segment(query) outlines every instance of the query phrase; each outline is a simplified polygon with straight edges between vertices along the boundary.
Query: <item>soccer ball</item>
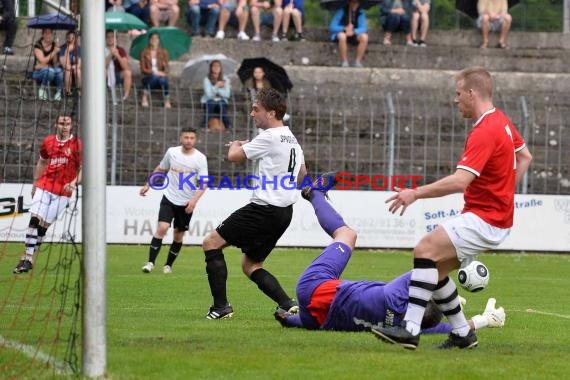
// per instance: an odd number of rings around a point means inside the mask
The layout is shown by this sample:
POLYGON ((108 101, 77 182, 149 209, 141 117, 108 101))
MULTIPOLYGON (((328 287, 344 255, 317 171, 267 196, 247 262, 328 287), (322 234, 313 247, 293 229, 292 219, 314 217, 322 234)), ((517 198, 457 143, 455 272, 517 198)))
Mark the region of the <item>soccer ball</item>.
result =
POLYGON ((477 261, 473 261, 466 266, 459 269, 458 272, 458 280, 461 286, 465 289, 471 292, 477 292, 484 289, 487 285, 489 281, 490 275, 488 268, 481 262, 477 261))

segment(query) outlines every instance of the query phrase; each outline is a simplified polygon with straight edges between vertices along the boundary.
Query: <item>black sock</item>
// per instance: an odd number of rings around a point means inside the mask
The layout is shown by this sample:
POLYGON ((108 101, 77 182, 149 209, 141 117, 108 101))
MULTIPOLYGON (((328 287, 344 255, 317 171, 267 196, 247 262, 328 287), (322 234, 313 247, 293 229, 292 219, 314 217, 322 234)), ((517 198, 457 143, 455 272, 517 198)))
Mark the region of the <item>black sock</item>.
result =
POLYGON ((149 257, 148 261, 153 263, 154 264, 159 253, 162 245, 162 239, 159 239, 155 237, 153 237, 150 244, 149 249, 149 257))
POLYGON ((182 246, 182 242, 174 242, 174 240, 172 244, 171 244, 166 264, 167 265, 172 267, 172 266, 178 255, 180 251, 182 246))
POLYGON ((206 270, 215 308, 220 308, 225 306, 228 304, 226 290, 226 284, 228 273, 226 264, 223 253, 221 249, 216 249, 214 250, 205 251, 206 270))
POLYGON ((250 278, 253 282, 257 284, 258 288, 269 297, 273 300, 280 306, 288 307, 291 302, 291 299, 286 293, 280 285, 277 279, 270 273, 264 269, 261 268, 256 270, 251 274, 250 278))

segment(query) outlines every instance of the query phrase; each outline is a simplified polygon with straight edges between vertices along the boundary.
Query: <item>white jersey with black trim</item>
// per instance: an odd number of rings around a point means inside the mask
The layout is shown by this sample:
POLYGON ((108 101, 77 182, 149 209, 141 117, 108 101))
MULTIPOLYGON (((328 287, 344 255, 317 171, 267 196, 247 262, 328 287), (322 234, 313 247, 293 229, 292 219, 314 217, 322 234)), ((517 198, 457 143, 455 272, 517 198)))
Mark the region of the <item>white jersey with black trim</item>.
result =
POLYGON ((198 179, 203 176, 208 176, 207 160, 205 155, 198 150, 194 148, 190 154, 183 153, 182 146, 176 146, 168 149, 159 165, 162 170, 167 170, 168 184, 163 193, 168 200, 174 204, 179 206, 183 206, 194 196, 196 189, 200 189, 198 179))
POLYGON ((248 159, 254 161, 253 179, 249 183, 254 189, 250 202, 262 205, 270 205, 284 207, 294 204, 299 199, 299 193, 296 189, 297 179, 302 164, 304 164, 304 153, 288 126, 282 126, 263 130, 251 141, 242 146, 248 159))

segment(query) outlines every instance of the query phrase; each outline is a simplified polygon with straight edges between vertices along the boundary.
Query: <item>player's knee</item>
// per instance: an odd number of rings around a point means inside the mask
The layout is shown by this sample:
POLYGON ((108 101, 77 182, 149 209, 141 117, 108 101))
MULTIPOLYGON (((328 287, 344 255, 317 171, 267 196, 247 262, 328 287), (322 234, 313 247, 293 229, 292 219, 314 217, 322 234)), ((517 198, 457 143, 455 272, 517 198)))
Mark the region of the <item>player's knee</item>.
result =
POLYGON ((40 224, 40 221, 38 217, 34 216, 33 215, 30 219, 29 223, 29 227, 32 228, 38 228, 40 224))

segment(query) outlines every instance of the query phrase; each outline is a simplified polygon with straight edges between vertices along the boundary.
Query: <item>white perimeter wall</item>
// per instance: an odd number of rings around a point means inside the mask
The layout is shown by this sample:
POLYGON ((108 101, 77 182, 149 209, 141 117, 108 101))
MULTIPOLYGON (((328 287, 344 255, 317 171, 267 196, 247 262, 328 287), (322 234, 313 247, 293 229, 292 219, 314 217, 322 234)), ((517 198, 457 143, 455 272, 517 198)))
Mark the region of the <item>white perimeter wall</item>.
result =
MULTIPOLYGON (((377 248, 411 248, 428 232, 444 220, 460 212, 463 202, 460 194, 439 199, 421 200, 410 206, 403 217, 389 214, 385 200, 392 192, 360 191, 330 191, 331 202, 345 219, 346 223, 359 233, 358 246, 377 248)), ((570 252, 570 196, 538 195, 516 195, 515 224, 511 234, 499 248, 509 250, 556 251, 570 252)), ((139 187, 107 187, 107 242, 112 243, 149 243, 157 220, 161 192, 150 190, 145 198, 138 196, 139 187)), ((203 237, 233 211, 248 202, 250 190, 208 190, 199 202, 184 240, 185 244, 201 244, 203 237)), ((0 241, 23 241, 30 214, 26 211, 31 203, 31 185, 11 184, 0 184, 0 241), (22 206, 18 208, 18 198, 22 206)), ((279 242, 278 246, 308 246, 323 247, 330 239, 321 229, 309 203, 302 199, 295 205, 292 224, 279 242)), ((71 208, 61 215, 48 232, 47 241, 57 241, 68 238, 65 231, 70 231, 77 241, 81 241, 81 205, 79 204, 76 218, 71 218, 71 208)), ((171 241, 171 232, 164 241, 171 241)))

